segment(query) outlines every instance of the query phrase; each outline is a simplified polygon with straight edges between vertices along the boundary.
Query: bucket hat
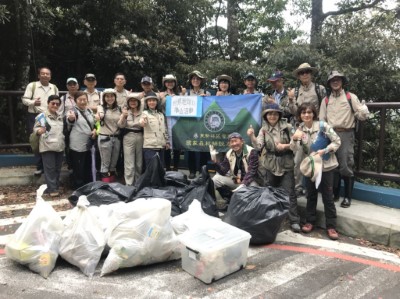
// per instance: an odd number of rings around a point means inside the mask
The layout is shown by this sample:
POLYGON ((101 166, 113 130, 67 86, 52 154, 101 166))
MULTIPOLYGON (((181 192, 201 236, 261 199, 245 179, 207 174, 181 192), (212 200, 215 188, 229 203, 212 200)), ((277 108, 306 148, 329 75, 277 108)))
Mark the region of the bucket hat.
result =
POLYGON ((298 77, 298 74, 299 72, 308 70, 312 72, 312 74, 316 74, 318 71, 319 70, 315 67, 310 67, 312 66, 308 63, 301 63, 297 69, 293 71, 293 75, 296 77, 298 77))

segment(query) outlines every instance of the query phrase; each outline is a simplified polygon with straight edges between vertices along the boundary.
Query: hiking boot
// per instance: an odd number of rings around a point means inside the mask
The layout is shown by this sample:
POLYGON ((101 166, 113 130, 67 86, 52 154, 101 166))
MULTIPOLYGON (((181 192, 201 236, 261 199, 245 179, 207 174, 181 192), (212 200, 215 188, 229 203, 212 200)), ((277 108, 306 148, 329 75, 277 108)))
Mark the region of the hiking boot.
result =
POLYGON ((40 176, 44 173, 43 169, 39 169, 35 171, 34 172, 35 177, 36 176, 40 176))
POLYGON ((194 179, 196 176, 196 174, 192 172, 190 172, 189 177, 189 179, 194 179))
POLYGON ((292 223, 290 227, 293 232, 298 233, 301 231, 300 225, 297 223, 292 223))
POLYGON ((327 228, 327 233, 328 237, 332 240, 338 240, 339 236, 337 232, 334 228, 329 228, 328 230, 327 228))
POLYGON ((309 223, 307 223, 303 225, 301 229, 302 231, 302 232, 306 233, 310 233, 314 228, 313 224, 309 223))

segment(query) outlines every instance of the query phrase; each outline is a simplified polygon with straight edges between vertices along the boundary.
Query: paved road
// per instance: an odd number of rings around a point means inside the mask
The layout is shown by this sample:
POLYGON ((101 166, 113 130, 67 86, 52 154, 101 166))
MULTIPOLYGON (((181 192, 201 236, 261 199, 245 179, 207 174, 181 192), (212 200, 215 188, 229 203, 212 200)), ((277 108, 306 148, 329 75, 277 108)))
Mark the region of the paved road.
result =
MULTIPOLYGON (((171 262, 144 267, 121 270, 111 275, 100 278, 99 274, 104 258, 100 263, 93 279, 89 279, 76 268, 59 259, 56 267, 48 279, 44 279, 28 269, 9 260, 4 255, 4 251, 0 248, 0 298, 125 298, 400 298, 400 260, 396 255, 340 242, 312 238, 287 231, 279 234, 276 243, 268 246, 250 247, 248 255, 247 267, 209 285, 203 283, 182 270, 180 261, 171 262)), ((3 225, 15 228, 23 218, 0 219, 3 225)), ((12 206, 12 210, 20 210, 21 207, 12 206)), ((4 236, 0 242, 5 241, 4 236)))

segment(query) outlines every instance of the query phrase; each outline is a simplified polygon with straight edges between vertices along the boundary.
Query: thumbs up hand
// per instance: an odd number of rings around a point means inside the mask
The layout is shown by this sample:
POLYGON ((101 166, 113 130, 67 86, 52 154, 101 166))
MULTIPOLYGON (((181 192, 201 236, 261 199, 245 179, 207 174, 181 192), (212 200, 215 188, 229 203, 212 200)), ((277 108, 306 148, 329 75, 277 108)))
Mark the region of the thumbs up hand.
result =
POLYGON ((211 159, 214 163, 215 162, 217 161, 216 156, 218 153, 214 147, 213 145, 209 145, 211 159))
POLYGON ((250 123, 248 130, 247 131, 247 135, 251 137, 252 136, 254 135, 254 130, 251 124, 250 123))

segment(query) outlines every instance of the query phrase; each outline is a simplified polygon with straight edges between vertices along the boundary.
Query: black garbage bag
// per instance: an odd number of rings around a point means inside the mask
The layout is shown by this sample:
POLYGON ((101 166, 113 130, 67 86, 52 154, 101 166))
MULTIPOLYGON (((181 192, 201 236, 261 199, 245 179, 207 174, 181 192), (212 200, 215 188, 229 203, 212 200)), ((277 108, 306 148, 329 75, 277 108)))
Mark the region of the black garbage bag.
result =
POLYGON ((190 183, 186 175, 181 172, 177 171, 167 171, 165 175, 165 179, 166 185, 171 186, 184 187, 189 185, 190 183))
POLYGON ((224 221, 230 224, 246 231, 252 235, 250 243, 255 244, 266 244, 274 242, 281 226, 289 210, 289 198, 287 193, 281 188, 267 187, 244 187, 233 193, 224 221))
POLYGON ((68 199, 70 203, 75 207, 80 195, 86 195, 88 200, 92 206, 99 206, 105 204, 110 204, 122 201, 126 202, 131 198, 136 191, 134 187, 130 186, 126 186, 119 183, 92 182, 81 187, 74 191, 68 199))
POLYGON ((175 216, 180 214, 182 213, 179 205, 179 201, 177 200, 178 196, 178 192, 179 193, 183 192, 176 187, 172 186, 167 186, 156 189, 158 188, 146 187, 144 188, 138 192, 136 194, 134 198, 132 198, 132 201, 138 198, 163 198, 169 200, 171 203, 171 216, 175 216))
POLYGON ((195 198, 201 202, 201 206, 204 212, 210 216, 219 217, 219 216, 215 201, 215 194, 213 182, 208 174, 206 166, 203 166, 202 173, 200 177, 192 181, 190 186, 186 187, 186 193, 180 203, 182 213, 188 211, 189 206, 195 198))
POLYGON ((146 170, 145 171, 138 179, 135 183, 135 187, 137 191, 139 191, 146 187, 152 187, 154 188, 163 187, 166 185, 165 178, 165 171, 162 165, 158 154, 157 154, 153 156, 153 157, 150 161, 149 165, 146 166, 146 170))

